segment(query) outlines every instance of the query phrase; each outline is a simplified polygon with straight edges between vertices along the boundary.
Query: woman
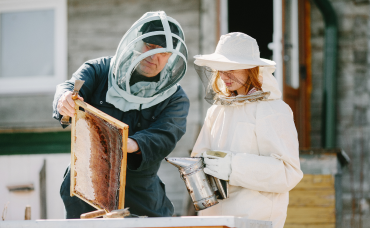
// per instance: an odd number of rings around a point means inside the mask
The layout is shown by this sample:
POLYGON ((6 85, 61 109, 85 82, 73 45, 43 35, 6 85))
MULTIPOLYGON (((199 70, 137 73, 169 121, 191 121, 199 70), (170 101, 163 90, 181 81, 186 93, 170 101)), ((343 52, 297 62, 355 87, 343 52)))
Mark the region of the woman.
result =
POLYGON ((195 55, 196 70, 204 82, 208 81, 206 100, 212 100, 213 105, 208 109, 204 125, 193 149, 192 156, 204 156, 205 172, 218 178, 229 181, 229 198, 219 201, 220 203, 201 212, 201 215, 206 216, 228 215, 245 217, 251 219, 272 221, 275 228, 284 226, 289 198, 288 192, 302 179, 304 173, 300 170, 298 140, 292 112, 288 105, 281 100, 281 93, 278 88, 277 82, 272 74, 275 69, 273 61, 259 58, 259 50, 256 40, 244 33, 232 33, 222 36, 217 46, 215 53, 208 55, 195 55), (222 156, 216 157, 212 151, 222 151, 222 156), (210 79, 206 80, 206 74, 212 72, 210 79))

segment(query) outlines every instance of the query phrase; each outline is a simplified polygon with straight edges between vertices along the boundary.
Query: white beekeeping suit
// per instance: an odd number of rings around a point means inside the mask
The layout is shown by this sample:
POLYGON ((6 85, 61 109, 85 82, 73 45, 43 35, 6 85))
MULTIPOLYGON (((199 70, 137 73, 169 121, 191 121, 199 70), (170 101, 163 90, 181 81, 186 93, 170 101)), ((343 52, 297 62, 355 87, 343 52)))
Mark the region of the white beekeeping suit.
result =
POLYGON ((217 151, 224 151, 230 154, 231 171, 229 175, 229 198, 221 200, 219 204, 200 212, 203 216, 227 215, 247 217, 251 219, 272 221, 275 228, 284 226, 289 198, 289 192, 303 177, 299 161, 299 148, 296 129, 294 124, 292 112, 288 105, 281 100, 281 93, 278 88, 277 82, 272 74, 275 69, 274 62, 260 58, 257 43, 253 38, 241 33, 231 33, 221 37, 215 53, 208 55, 201 55, 195 56, 196 69, 203 82, 212 81, 212 72, 217 70, 224 71, 260 67, 260 79, 262 83, 259 99, 255 99, 257 94, 232 97, 224 97, 213 92, 210 84, 206 85, 206 99, 214 104, 207 112, 204 124, 192 152, 191 156, 201 156, 203 152, 208 150, 217 151))

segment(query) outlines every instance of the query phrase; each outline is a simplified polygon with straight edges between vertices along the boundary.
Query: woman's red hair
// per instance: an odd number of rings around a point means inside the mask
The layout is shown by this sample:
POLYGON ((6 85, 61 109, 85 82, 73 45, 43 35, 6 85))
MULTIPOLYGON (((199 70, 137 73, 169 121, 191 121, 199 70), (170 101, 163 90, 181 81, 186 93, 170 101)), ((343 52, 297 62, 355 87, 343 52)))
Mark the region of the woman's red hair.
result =
MULTIPOLYGON (((245 84, 243 86, 245 87, 246 93, 247 94, 252 88, 256 88, 258 90, 262 90, 262 83, 259 79, 259 67, 255 67, 248 69, 244 69, 247 80, 245 84)), ((224 85, 224 82, 221 79, 219 71, 216 71, 214 78, 212 82, 212 87, 215 93, 219 94, 220 93, 223 95, 227 96, 231 96, 232 92, 236 93, 236 91, 230 91, 224 86, 224 90, 220 89, 220 85, 224 85)))

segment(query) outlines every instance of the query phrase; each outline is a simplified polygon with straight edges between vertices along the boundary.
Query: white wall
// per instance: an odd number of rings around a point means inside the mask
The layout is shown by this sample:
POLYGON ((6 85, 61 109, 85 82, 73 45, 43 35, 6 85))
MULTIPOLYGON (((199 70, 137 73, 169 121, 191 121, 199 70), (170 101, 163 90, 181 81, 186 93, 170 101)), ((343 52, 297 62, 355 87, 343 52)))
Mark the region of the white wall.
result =
POLYGON ((0 213, 2 213, 5 205, 9 202, 5 221, 6 220, 24 220, 25 210, 26 204, 31 206, 31 220, 40 219, 40 193, 39 174, 42 167, 44 159, 46 160, 46 183, 47 219, 60 219, 64 218, 64 208, 63 203, 59 195, 59 191, 63 176, 65 170, 70 161, 70 154, 43 154, 39 155, 20 155, 0 156, 0 213), (6 187, 10 185, 29 184, 31 183, 34 185, 34 190, 27 192, 10 192, 6 187))

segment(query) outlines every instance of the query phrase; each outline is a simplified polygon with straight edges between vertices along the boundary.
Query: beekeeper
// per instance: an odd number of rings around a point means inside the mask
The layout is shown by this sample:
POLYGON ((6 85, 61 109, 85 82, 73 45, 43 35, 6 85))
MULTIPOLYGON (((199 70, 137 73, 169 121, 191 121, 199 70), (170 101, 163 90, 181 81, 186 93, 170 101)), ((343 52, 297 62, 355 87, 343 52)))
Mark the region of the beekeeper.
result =
POLYGON ((288 193, 303 177, 299 161, 299 148, 296 129, 294 124, 292 112, 288 105, 281 100, 281 91, 279 91, 277 82, 272 74, 275 69, 275 62, 260 58, 259 48, 255 39, 243 33, 230 33, 222 36, 213 54, 195 56, 195 67, 206 87, 206 100, 213 104, 208 110, 203 127, 194 146, 191 156, 203 156, 204 160, 206 173, 221 179, 229 181, 229 198, 222 200, 216 205, 199 213, 204 216, 214 216, 225 215, 246 217, 250 219, 272 221, 275 228, 284 226, 289 198, 288 193), (223 153, 213 153, 219 150, 223 153))
MULTIPOLYGON (((81 99, 111 116, 129 125, 128 151, 127 164, 125 199, 125 207, 129 207, 132 214, 154 217, 163 216, 172 216, 174 211, 173 205, 166 196, 164 183, 156 176, 162 160, 174 149, 176 144, 184 134, 186 130, 186 120, 189 108, 189 99, 179 84, 187 69, 187 48, 184 42, 184 33, 179 23, 174 19, 168 16, 162 11, 145 13, 124 35, 113 57, 103 57, 85 62, 73 75, 71 79, 57 86, 53 107, 53 117, 60 121, 63 115, 74 116, 74 103, 71 97, 75 80, 79 79, 85 81, 79 93, 81 99)), ((65 206, 67 218, 79 218, 82 213, 97 210, 76 197, 70 197, 70 172, 68 167, 60 192, 65 206)))

